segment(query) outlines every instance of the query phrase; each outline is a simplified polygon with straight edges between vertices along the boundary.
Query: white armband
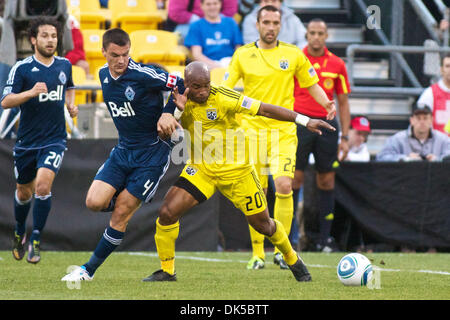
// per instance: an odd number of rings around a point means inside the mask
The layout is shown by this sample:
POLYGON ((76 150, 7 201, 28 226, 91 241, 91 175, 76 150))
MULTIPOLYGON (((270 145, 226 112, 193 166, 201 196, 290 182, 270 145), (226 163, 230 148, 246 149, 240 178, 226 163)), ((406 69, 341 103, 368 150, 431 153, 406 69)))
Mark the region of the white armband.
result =
POLYGON ((296 123, 305 127, 306 127, 308 122, 310 119, 309 117, 301 114, 298 114, 295 120, 295 124, 296 123))
POLYGON ((181 117, 183 113, 183 111, 181 111, 177 108, 175 108, 174 114, 173 114, 176 120, 179 120, 181 117))

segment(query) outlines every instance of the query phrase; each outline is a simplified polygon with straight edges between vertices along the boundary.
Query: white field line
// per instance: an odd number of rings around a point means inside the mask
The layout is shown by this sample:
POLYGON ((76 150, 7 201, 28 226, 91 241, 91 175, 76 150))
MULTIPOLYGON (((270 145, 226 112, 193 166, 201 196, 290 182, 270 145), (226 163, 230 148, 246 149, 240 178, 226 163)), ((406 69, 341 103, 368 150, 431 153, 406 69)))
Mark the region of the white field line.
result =
MULTIPOLYGON (((210 258, 199 257, 189 256, 183 256, 177 255, 175 259, 195 260, 199 261, 216 262, 233 262, 246 263, 249 261, 245 260, 224 259, 210 258)), ((385 272, 406 272, 423 273, 434 274, 449 275, 450 277, 450 272, 443 271, 427 270, 406 270, 398 269, 382 268, 374 265, 374 269, 379 270, 385 272)), ((157 253, 130 252, 123 252, 130 255, 152 257, 158 257, 157 253)), ((316 264, 305 264, 309 267, 316 268, 327 268, 336 269, 336 267, 332 266, 316 264)))

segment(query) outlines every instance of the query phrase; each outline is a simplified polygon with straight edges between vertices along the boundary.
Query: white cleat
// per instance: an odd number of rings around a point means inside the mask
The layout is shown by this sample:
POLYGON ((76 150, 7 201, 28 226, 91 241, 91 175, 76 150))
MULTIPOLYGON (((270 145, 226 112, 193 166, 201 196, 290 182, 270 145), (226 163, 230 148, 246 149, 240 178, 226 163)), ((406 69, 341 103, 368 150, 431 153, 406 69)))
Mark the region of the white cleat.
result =
POLYGON ((94 277, 94 276, 91 277, 87 271, 84 266, 74 266, 75 268, 68 274, 64 276, 61 280, 62 281, 76 282, 77 281, 92 281, 94 277))

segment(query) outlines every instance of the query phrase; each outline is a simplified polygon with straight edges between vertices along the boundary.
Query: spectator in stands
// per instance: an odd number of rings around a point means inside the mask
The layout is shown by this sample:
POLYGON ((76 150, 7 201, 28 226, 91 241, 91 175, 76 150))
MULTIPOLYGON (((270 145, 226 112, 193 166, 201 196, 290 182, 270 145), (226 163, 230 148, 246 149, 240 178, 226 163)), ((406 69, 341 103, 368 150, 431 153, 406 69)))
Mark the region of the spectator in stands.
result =
POLYGON ((360 116, 353 118, 350 125, 349 136, 349 142, 348 140, 349 147, 349 151, 344 161, 365 162, 370 161, 370 154, 367 145, 367 141, 371 130, 369 120, 365 117, 360 116))
MULTIPOLYGON (((174 1, 169 1, 168 8, 168 18, 163 29, 170 31, 175 31, 181 34, 182 38, 184 39, 188 32, 190 24, 196 21, 204 16, 201 6, 201 0, 178 0, 174 1)), ((222 0, 222 7, 221 12, 224 16, 233 17, 237 12, 237 0, 222 0)))
POLYGON ((398 132, 387 140, 382 150, 376 156, 376 161, 419 161, 423 160, 430 161, 440 161, 444 158, 450 156, 450 137, 437 130, 432 129, 432 121, 433 121, 431 108, 427 106, 422 107, 416 106, 410 118, 410 126, 405 130, 398 132))
POLYGON ((306 29, 300 19, 296 15, 293 10, 282 4, 282 0, 256 0, 261 4, 255 7, 244 19, 242 25, 242 30, 244 42, 245 43, 253 42, 259 39, 259 34, 256 28, 256 20, 258 9, 267 5, 272 5, 281 10, 282 14, 281 29, 279 37, 279 40, 289 43, 294 44, 302 49, 307 44, 305 36, 306 34, 306 29))
POLYGON ((84 70, 86 74, 86 78, 91 79, 95 78, 90 74, 89 63, 87 62, 85 53, 84 48, 83 37, 80 29, 80 25, 74 16, 70 15, 69 14, 69 18, 67 22, 69 24, 72 34, 73 46, 73 50, 69 51, 65 56, 71 63, 73 65, 80 67, 84 70))
POLYGON ((418 105, 422 107, 426 105, 431 108, 433 116, 433 128, 444 133, 449 134, 444 129, 445 126, 450 119, 450 52, 441 59, 441 72, 442 78, 436 83, 427 88, 422 94, 417 102, 418 105))
POLYGON ((255 5, 258 0, 239 0, 238 11, 242 18, 244 17, 252 11, 255 5))
POLYGON ((103 8, 108 8, 108 0, 99 0, 100 6, 103 8))
POLYGON ((204 13, 204 17, 191 24, 190 28, 184 43, 186 47, 190 48, 193 60, 204 62, 211 69, 222 67, 227 67, 235 50, 243 44, 242 35, 238 26, 233 18, 223 16, 220 12, 221 8, 222 0, 201 0, 201 7, 204 13))

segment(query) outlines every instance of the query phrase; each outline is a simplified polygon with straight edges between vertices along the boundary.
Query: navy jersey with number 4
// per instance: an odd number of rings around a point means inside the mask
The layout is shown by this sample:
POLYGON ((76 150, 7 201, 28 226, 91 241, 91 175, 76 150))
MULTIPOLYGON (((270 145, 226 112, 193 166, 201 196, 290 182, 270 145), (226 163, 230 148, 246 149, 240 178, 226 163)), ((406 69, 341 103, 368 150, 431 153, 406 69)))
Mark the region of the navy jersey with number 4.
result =
POLYGON ((65 147, 67 137, 64 110, 66 90, 74 88, 72 77, 72 64, 65 58, 55 56, 53 62, 49 65, 45 65, 38 61, 34 55, 18 62, 11 68, 3 93, 2 100, 10 93, 17 94, 32 89, 37 82, 43 82, 47 85, 48 92, 39 94, 39 96, 32 98, 20 106, 21 115, 16 144, 16 148, 21 149, 36 149, 58 144, 65 147))
MULTIPOLYGON (((99 70, 99 77, 101 82, 104 100, 117 129, 119 134, 119 146, 128 149, 138 149, 146 147, 154 143, 158 140, 157 127, 157 123, 163 111, 164 101, 162 91, 170 91, 177 86, 184 89, 184 87, 182 79, 156 67, 135 62, 130 58, 127 70, 123 74, 116 78, 112 78, 107 64, 99 70)), ((166 111, 172 113, 174 109, 174 105, 166 105, 166 111)))

